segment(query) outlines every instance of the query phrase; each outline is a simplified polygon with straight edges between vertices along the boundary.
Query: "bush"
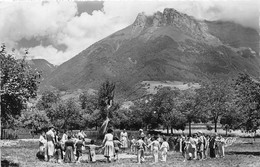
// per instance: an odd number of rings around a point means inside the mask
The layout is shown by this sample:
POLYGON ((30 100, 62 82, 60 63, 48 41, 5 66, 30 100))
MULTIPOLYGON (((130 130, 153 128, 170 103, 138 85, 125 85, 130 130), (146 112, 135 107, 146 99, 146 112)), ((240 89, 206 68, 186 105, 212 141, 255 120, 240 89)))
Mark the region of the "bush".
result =
POLYGON ((208 125, 206 125, 206 129, 209 131, 210 131, 214 128, 212 126, 208 125))

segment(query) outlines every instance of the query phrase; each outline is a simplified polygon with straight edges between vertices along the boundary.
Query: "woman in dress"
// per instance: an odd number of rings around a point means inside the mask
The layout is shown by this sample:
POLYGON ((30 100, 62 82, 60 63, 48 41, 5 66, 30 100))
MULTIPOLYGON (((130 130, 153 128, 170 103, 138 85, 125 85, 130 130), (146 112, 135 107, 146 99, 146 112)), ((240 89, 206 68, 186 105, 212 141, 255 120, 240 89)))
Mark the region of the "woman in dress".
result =
POLYGON ((114 157, 114 150, 113 135, 113 131, 112 129, 108 129, 107 133, 104 138, 103 142, 102 146, 103 145, 105 150, 104 151, 104 156, 107 158, 107 162, 111 162, 111 158, 114 157))
POLYGON ((46 154, 45 157, 46 155, 46 159, 47 161, 51 161, 55 160, 53 158, 55 150, 54 145, 55 142, 53 141, 55 140, 54 127, 53 126, 49 128, 51 129, 46 133, 47 144, 46 142, 46 151, 45 149, 46 154))
POLYGON ((120 140, 122 144, 121 147, 124 153, 126 151, 124 150, 128 148, 128 135, 125 129, 124 128, 123 132, 120 133, 120 140))
POLYGON ((65 143, 65 151, 64 162, 67 163, 75 162, 74 149, 75 149, 74 147, 74 143, 71 137, 72 136, 68 136, 68 139, 65 143))

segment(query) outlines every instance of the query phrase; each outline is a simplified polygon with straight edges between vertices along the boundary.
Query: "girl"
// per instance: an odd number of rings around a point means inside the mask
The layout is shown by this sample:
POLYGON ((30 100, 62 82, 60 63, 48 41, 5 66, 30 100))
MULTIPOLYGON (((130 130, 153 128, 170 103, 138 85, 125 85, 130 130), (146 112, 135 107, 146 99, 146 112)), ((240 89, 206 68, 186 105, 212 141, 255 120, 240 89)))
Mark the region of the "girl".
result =
POLYGON ((161 146, 160 149, 161 151, 162 149, 162 161, 165 162, 166 162, 167 157, 167 153, 169 149, 169 145, 168 142, 167 142, 165 137, 163 137, 163 141, 161 146))
POLYGON ((153 142, 149 144, 148 147, 153 146, 153 150, 154 162, 157 163, 158 161, 159 152, 160 144, 158 140, 158 137, 155 137, 153 141, 151 141, 153 142))
POLYGON ((47 141, 46 141, 45 137, 45 133, 43 130, 42 132, 39 139, 39 152, 38 150, 36 157, 37 155, 38 159, 43 161, 45 157, 45 149, 47 141))

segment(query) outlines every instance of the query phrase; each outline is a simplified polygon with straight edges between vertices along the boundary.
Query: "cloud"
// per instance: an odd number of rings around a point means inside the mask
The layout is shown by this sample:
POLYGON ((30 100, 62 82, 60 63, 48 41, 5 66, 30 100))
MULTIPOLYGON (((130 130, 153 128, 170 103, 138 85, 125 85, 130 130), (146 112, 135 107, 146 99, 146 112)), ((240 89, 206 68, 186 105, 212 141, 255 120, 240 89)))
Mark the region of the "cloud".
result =
MULTIPOLYGON (((40 42, 38 46, 33 45, 29 49, 30 55, 36 58, 43 58, 54 64, 59 64, 71 58, 95 42, 133 23, 138 13, 143 12, 149 15, 157 11, 163 11, 164 8, 175 8, 175 9, 199 19, 233 21, 247 27, 251 27, 257 29, 259 28, 259 4, 257 0, 247 1, 212 1, 203 0, 199 1, 105 1, 103 4, 103 9, 93 11, 91 15, 86 12, 79 14, 76 3, 72 1, 68 2, 52 2, 42 3, 38 1, 34 2, 0 2, 0 43, 5 42, 8 47, 17 47, 24 38, 30 41, 39 41, 45 38, 48 43, 42 44, 40 42), (58 46, 66 46, 64 50, 59 50, 58 46)), ((25 48, 17 48, 22 52, 25 48)))

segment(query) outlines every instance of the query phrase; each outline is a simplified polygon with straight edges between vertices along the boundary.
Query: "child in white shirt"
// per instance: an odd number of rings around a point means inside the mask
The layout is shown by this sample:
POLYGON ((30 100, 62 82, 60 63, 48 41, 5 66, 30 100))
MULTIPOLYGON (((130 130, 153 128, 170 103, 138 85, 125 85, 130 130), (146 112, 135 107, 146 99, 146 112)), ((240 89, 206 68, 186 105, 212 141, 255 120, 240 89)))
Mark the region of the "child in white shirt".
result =
POLYGON ((169 145, 168 142, 167 142, 165 137, 164 136, 162 144, 160 148, 160 149, 162 152, 162 161, 165 162, 166 162, 167 157, 167 153, 169 149, 169 145))

